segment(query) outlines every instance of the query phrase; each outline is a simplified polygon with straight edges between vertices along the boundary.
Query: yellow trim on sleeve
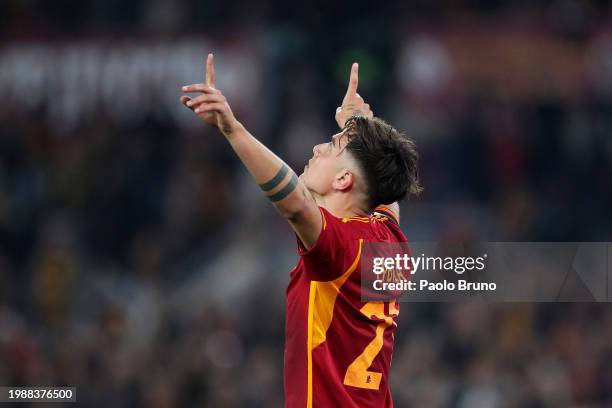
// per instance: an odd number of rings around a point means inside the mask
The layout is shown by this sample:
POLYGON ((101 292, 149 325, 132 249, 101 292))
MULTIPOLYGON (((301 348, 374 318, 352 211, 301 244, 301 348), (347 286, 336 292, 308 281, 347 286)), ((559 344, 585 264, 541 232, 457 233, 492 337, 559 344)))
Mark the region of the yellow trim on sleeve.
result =
POLYGON ((377 207, 376 208, 374 211, 380 210, 381 211, 385 211, 389 213, 394 219, 395 221, 399 223, 399 216, 394 211, 387 207, 383 205, 381 205, 377 207))

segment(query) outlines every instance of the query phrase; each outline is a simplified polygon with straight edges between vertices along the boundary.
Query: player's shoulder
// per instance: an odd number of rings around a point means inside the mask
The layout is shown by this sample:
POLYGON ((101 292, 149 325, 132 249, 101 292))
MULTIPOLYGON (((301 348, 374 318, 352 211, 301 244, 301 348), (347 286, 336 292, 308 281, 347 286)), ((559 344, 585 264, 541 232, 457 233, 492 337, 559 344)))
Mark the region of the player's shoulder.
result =
POLYGON ((324 224, 332 224, 335 229, 342 230, 343 235, 358 236, 367 240, 377 240, 380 238, 386 241, 403 241, 405 240, 395 214, 381 208, 380 211, 378 209, 368 216, 336 217, 324 208, 321 209, 324 215, 324 224))

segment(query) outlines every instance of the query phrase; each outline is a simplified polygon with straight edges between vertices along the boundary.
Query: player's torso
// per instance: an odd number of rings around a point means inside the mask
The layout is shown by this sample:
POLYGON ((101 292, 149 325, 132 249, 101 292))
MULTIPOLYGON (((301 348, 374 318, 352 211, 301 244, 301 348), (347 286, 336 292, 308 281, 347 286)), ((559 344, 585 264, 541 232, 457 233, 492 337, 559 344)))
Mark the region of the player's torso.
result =
POLYGON ((313 274, 301 258, 291 274, 291 279, 287 292, 286 346, 285 355, 285 381, 286 403, 287 407, 387 407, 392 406, 388 385, 388 376, 393 348, 393 334, 396 328, 393 318, 399 314, 399 305, 395 302, 362 302, 361 297, 361 275, 359 271, 359 262, 364 242, 396 242, 405 240, 398 228, 390 228, 383 223, 393 221, 380 218, 372 219, 343 219, 343 239, 336 246, 337 255, 331 267, 338 268, 331 280, 318 280, 313 278, 324 273, 313 274))

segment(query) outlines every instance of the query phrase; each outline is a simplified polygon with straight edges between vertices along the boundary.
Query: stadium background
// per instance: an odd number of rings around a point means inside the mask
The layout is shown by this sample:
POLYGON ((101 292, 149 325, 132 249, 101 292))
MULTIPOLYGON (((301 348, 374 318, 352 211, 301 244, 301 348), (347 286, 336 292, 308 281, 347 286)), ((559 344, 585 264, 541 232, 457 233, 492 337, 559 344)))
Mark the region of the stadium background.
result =
MULTIPOLYGON (((281 407, 285 284, 296 259, 293 235, 249 179, 220 135, 196 121, 179 103, 180 85, 201 80, 206 52, 215 52, 218 82, 242 122, 298 171, 310 156, 312 146, 335 132, 334 112, 342 97, 352 60, 360 61, 360 92, 376 113, 415 138, 422 154, 423 197, 402 205, 403 229, 411 240, 435 240, 451 237, 504 241, 610 241, 612 195, 612 23, 608 1, 487 1, 337 2, 225 1, 11 0, 0 2, 0 351, 0 385, 76 385, 79 405, 97 407, 146 406, 281 407)), ((600 407, 612 405, 612 308, 607 304, 567 303, 484 305, 470 302, 459 304, 403 304, 392 371, 392 390, 397 407, 600 407)))

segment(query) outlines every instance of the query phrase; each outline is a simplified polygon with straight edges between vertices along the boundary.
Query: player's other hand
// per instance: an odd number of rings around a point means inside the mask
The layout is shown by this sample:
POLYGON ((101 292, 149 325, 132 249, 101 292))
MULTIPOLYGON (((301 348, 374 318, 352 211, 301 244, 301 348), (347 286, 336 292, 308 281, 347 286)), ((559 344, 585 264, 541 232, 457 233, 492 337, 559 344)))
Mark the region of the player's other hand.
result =
POLYGON ((373 113, 370 108, 369 104, 365 103, 364 99, 357 93, 358 83, 358 64, 356 62, 352 64, 348 88, 345 96, 340 107, 337 108, 335 118, 340 128, 344 128, 346 122, 351 116, 358 115, 363 115, 369 118, 373 118, 373 113))
POLYGON ((183 86, 182 91, 186 93, 200 93, 199 96, 190 97, 185 95, 180 96, 180 100, 184 105, 192 110, 202 121, 211 126, 218 128, 226 137, 231 135, 236 129, 240 128, 240 124, 236 119, 225 97, 215 86, 215 76, 214 59, 213 54, 208 54, 205 72, 205 83, 200 83, 183 86))

